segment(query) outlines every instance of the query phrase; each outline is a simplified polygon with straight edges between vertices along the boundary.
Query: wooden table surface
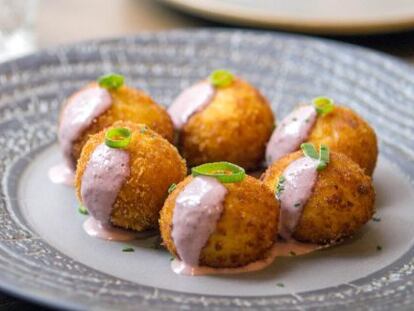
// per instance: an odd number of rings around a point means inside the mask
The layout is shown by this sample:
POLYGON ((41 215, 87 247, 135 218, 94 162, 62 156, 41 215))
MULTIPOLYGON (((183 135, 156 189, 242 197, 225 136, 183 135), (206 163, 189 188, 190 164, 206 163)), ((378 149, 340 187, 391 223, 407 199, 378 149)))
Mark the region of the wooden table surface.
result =
MULTIPOLYGON (((60 44, 66 44, 82 40, 136 34, 142 31, 156 31, 177 28, 202 27, 230 27, 186 15, 165 6, 154 0, 39 0, 38 13, 36 24, 37 43, 40 49, 60 44)), ((352 43, 378 50, 394 55, 414 65, 414 31, 398 34, 374 36, 342 37, 329 37, 335 40, 352 43)), ((0 296, 0 310, 41 310, 37 306, 6 296, 0 296)))

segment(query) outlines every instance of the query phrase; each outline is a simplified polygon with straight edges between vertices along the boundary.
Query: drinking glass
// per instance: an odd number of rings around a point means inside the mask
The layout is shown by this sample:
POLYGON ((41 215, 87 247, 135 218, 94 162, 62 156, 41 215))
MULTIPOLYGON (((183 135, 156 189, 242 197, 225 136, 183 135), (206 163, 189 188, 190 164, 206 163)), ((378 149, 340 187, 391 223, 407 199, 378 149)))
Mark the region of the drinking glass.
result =
POLYGON ((33 32, 35 15, 37 7, 37 0, 0 0, 0 61, 2 61, 32 52, 36 48, 34 30, 33 32))

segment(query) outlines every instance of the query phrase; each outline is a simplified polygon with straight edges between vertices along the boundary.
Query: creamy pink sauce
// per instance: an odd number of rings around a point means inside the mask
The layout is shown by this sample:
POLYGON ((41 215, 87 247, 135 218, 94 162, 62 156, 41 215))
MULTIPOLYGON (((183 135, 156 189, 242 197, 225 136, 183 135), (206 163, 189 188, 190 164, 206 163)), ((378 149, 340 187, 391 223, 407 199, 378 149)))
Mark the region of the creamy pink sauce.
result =
POLYGON ((290 239, 298 223, 302 213, 303 208, 310 196, 317 179, 318 173, 316 169, 319 161, 306 157, 302 157, 289 164, 282 174, 285 178, 283 185, 284 189, 279 196, 280 206, 279 235, 288 241, 290 239))
POLYGON ((86 233, 91 236, 94 237, 106 240, 117 241, 128 241, 133 240, 137 238, 137 233, 114 227, 110 225, 104 225, 100 222, 92 217, 90 217, 83 223, 83 227, 86 233))
POLYGON ((172 223, 172 238, 176 247, 179 256, 183 262, 190 266, 198 266, 200 253, 205 245, 209 237, 214 230, 223 210, 223 202, 228 190, 216 179, 211 177, 200 176, 194 178, 183 190, 176 199, 172 223))
MULTIPOLYGON (((110 228, 110 218, 112 211, 112 207, 115 201, 119 191, 123 184, 127 179, 130 173, 129 162, 129 155, 127 151, 121 149, 111 148, 101 143, 92 154, 86 167, 81 182, 81 196, 83 204, 88 210, 91 216, 105 228, 110 228)), ((93 232, 90 229, 87 233, 93 232)))
POLYGON ((268 143, 266 150, 266 164, 269 165, 286 155, 297 150, 304 141, 306 141, 313 126, 317 118, 317 113, 315 109, 312 105, 306 105, 298 108, 284 118, 280 124, 273 133, 268 143))
POLYGON ((173 122, 176 129, 181 129, 186 123, 191 116, 195 113, 199 111, 209 104, 213 97, 215 93, 215 89, 209 82, 205 80, 198 83, 188 88, 181 93, 168 108, 168 112, 173 122))
POLYGON ((63 184, 69 186, 74 186, 74 179, 75 175, 73 170, 64 163, 61 163, 50 168, 48 172, 48 176, 50 180, 54 183, 59 184, 63 184))
POLYGON ((105 112, 112 105, 112 99, 110 93, 105 89, 98 86, 93 86, 80 91, 71 97, 63 110, 58 131, 58 137, 64 158, 68 165, 73 170, 75 170, 76 164, 71 154, 73 144, 95 119, 105 112))
POLYGON ((178 274, 190 276, 208 275, 227 274, 235 274, 251 272, 262 270, 273 263, 276 257, 293 256, 297 256, 306 254, 325 247, 320 245, 307 243, 302 243, 293 240, 276 242, 270 250, 265 254, 264 259, 253 262, 245 266, 236 268, 216 268, 201 266, 191 266, 178 259, 174 259, 171 263, 171 267, 174 272, 178 274))

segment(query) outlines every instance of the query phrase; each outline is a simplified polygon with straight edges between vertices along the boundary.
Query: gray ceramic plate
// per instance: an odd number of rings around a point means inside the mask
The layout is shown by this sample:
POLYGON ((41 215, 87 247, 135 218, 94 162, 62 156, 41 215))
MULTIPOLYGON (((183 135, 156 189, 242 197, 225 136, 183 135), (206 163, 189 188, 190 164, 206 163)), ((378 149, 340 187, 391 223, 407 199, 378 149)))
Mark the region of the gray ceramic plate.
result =
POLYGON ((8 292, 50 305, 78 309, 115 310, 158 310, 238 309, 242 308, 299 310, 320 309, 412 309, 414 302, 414 208, 414 187, 410 180, 414 175, 414 70, 389 57, 351 46, 296 36, 259 32, 197 30, 169 32, 102 41, 95 41, 49 50, 15 61, 0 65, 0 175, 2 180, 0 199, 0 287, 8 292), (100 241, 89 237, 80 229, 84 217, 76 212, 77 203, 72 189, 49 183, 47 169, 60 161, 56 140, 56 123, 59 107, 66 96, 88 81, 108 71, 116 71, 125 74, 130 85, 146 89, 157 101, 167 105, 181 89, 219 67, 230 68, 259 87, 272 103, 279 120, 298 102, 322 94, 329 95, 355 109, 371 122, 379 135, 381 153, 375 176, 379 222, 371 221, 360 234, 343 245, 301 257, 279 259, 269 268, 261 272, 229 276, 189 277, 175 275, 169 270, 170 256, 165 250, 153 249, 154 239, 135 242, 135 253, 122 253, 123 243, 100 241))

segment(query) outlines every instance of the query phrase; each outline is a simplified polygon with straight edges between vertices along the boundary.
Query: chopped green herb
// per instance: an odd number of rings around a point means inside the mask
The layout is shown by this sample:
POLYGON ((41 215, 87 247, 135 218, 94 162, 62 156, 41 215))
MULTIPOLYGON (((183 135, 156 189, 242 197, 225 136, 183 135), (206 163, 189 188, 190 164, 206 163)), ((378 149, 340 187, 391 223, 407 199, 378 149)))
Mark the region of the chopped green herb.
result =
POLYGON ((87 215, 89 214, 88 211, 85 207, 86 206, 81 205, 78 207, 78 211, 80 214, 87 215))
POLYGON ((319 171, 323 170, 327 165, 329 162, 330 158, 330 154, 329 149, 326 145, 322 144, 320 147, 319 154, 319 163, 317 169, 319 171))
POLYGON ((284 183, 286 180, 285 176, 281 175, 279 178, 278 182, 275 189, 275 193, 277 198, 279 198, 284 189, 284 183))
POLYGON ((318 171, 324 170, 329 162, 330 156, 329 148, 325 145, 323 144, 321 145, 319 151, 319 155, 312 143, 304 143, 302 145, 301 143, 301 148, 305 156, 319 161, 317 168, 318 171))
POLYGON ((380 222, 381 220, 381 218, 377 217, 373 216, 375 217, 372 217, 372 221, 376 222, 380 222))
POLYGON ((135 251, 134 248, 130 247, 126 247, 121 250, 124 252, 134 252, 135 251))
POLYGON ((320 158, 319 157, 318 153, 313 145, 314 144, 308 143, 304 143, 300 146, 305 156, 309 157, 316 160, 320 158))
POLYGON ((234 81, 234 77, 232 73, 226 70, 220 69, 214 71, 210 74, 209 79, 210 83, 215 87, 224 87, 229 85, 234 81))
POLYGON ((381 251, 382 250, 382 246, 381 245, 377 245, 376 249, 378 250, 376 251, 381 251))
POLYGON ((174 257, 170 257, 170 261, 173 261, 175 258, 174 257))
POLYGON ((277 283, 276 286, 279 287, 283 287, 286 286, 282 283, 277 283))
POLYGON ((295 203, 294 206, 295 208, 299 208, 301 205, 301 203, 299 202, 295 203))
POLYGON ((316 110, 316 111, 319 116, 323 116, 333 111, 334 107, 334 102, 331 98, 325 97, 317 97, 312 100, 312 103, 316 110))
POLYGON ((296 253, 294 251, 290 251, 289 254, 291 256, 296 256, 296 253))
POLYGON ((118 74, 112 73, 101 76, 97 80, 98 84, 102 87, 108 89, 117 89, 123 85, 124 83, 124 76, 118 74))
POLYGON ((174 183, 172 183, 168 189, 168 194, 169 194, 175 190, 177 185, 174 183))

